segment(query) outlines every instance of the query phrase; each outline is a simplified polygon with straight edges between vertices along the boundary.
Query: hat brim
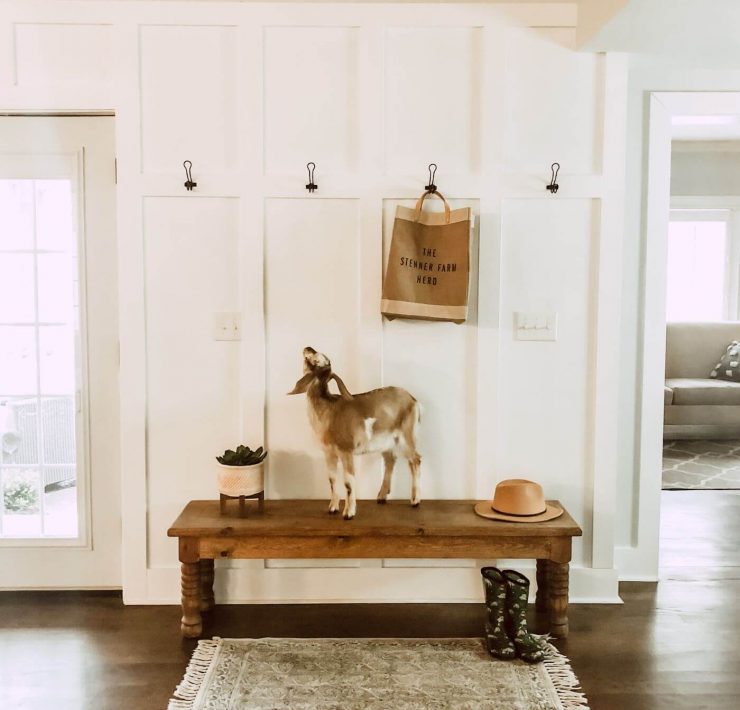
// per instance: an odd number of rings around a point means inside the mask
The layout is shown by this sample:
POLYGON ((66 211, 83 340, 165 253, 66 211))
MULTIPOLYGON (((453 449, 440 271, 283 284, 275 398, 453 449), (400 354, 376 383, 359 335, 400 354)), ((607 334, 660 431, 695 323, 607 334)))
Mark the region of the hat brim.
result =
POLYGON ((484 518, 508 522, 523 523, 533 523, 549 521, 558 517, 563 514, 563 509, 547 503, 545 512, 538 515, 521 516, 502 514, 492 509, 491 505, 491 501, 480 501, 474 505, 475 513, 484 518))

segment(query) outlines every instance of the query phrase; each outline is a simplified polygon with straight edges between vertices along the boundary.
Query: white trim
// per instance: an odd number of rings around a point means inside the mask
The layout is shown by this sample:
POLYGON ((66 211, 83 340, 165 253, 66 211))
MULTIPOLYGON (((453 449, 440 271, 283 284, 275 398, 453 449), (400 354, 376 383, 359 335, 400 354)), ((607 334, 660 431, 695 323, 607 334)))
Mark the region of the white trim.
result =
MULTIPOLYGON (((643 265, 641 289, 643 302, 640 329, 640 351, 638 355, 638 413, 636 451, 638 476, 633 498, 635 508, 631 538, 633 545, 616 547, 615 556, 621 579, 657 580, 659 560, 660 500, 662 485, 663 394, 665 365, 665 312, 667 241, 669 214, 672 206, 679 205, 685 209, 701 205, 696 197, 670 197, 672 115, 706 114, 740 112, 740 92, 679 92, 650 92, 647 145, 648 163, 644 190, 642 230, 643 265)), ((722 210, 736 198, 710 198, 700 206, 722 210)))
POLYGON ((598 294, 595 312, 594 335, 591 347, 591 359, 593 363, 591 417, 593 421, 593 434, 590 446, 590 458, 593 495, 592 564, 595 568, 613 569, 614 563, 614 499, 617 483, 620 352, 614 345, 614 334, 619 332, 621 319, 622 265, 624 230, 624 186, 626 145, 628 60, 625 54, 611 54, 606 57, 604 88, 602 171, 604 175, 604 191, 601 199, 596 273, 598 294))
POLYGON ((642 366, 640 390, 639 447, 639 479, 636 500, 636 540, 641 549, 644 573, 650 575, 658 573, 659 528, 662 461, 663 395, 665 359, 665 300, 667 239, 670 199, 671 124, 669 111, 660 99, 660 94, 652 93, 650 100, 649 134, 644 237, 644 269, 643 273, 644 315, 642 334, 642 366))

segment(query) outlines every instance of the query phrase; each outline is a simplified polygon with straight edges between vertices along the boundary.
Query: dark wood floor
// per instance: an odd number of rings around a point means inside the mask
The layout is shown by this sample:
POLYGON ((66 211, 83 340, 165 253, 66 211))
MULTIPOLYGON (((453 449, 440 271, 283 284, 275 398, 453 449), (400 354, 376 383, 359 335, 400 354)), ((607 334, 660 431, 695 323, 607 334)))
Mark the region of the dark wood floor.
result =
MULTIPOLYGON (((712 491, 664 492, 661 583, 623 583, 621 591, 625 605, 572 605, 570 638, 557 644, 570 657, 594 710, 738 710, 740 700, 740 492, 712 491)), ((172 607, 123 607, 118 595, 99 593, 0 593, 0 709, 14 710, 161 710, 181 676, 194 643, 179 639, 179 609, 172 607)), ((226 636, 479 636, 481 628, 482 605, 300 605, 220 607, 209 633, 226 636)))

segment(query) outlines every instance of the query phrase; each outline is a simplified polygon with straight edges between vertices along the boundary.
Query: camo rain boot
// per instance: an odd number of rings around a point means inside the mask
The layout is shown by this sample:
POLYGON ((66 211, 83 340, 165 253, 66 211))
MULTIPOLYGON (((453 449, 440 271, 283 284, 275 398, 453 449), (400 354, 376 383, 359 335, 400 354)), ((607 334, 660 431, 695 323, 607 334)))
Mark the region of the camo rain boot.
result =
POLYGON ((517 650, 506 632, 506 612, 507 584, 500 570, 494 567, 483 567, 481 572, 485 593, 486 617, 485 632, 487 649, 491 656, 504 660, 515 659, 517 650))
POLYGON ((515 647, 517 656, 528 663, 538 663, 544 660, 545 654, 542 642, 528 632, 526 616, 529 592, 529 580, 523 575, 513 570, 503 570, 501 574, 506 582, 506 630, 515 647))

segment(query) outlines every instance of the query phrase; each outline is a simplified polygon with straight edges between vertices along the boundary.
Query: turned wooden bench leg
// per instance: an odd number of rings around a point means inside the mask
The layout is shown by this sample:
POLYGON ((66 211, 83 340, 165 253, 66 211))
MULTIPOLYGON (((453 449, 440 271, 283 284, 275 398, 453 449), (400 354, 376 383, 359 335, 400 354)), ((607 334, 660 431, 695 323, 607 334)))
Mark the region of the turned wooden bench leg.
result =
POLYGON ((200 605, 201 593, 201 579, 198 548, 198 541, 191 538, 180 538, 179 545, 181 568, 181 595, 182 607, 181 630, 183 636, 187 638, 197 638, 202 632, 202 621, 200 605))
POLYGON ((201 596, 200 603, 200 612, 211 612, 215 604, 213 589, 214 577, 214 559, 202 559, 199 561, 200 571, 201 596))
POLYGON ((548 575, 548 559, 537 559, 536 564, 536 576, 537 586, 535 607, 538 614, 549 614, 550 606, 548 575))
POLYGON ((550 604, 550 632, 553 637, 560 638, 567 638, 569 629, 567 616, 569 587, 569 564, 550 561, 548 565, 548 581, 550 604))

